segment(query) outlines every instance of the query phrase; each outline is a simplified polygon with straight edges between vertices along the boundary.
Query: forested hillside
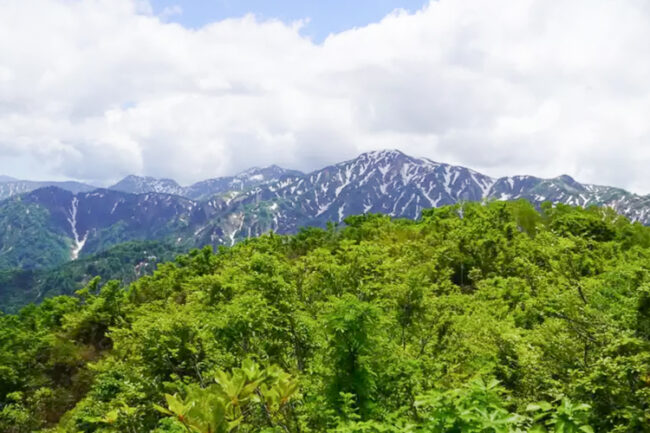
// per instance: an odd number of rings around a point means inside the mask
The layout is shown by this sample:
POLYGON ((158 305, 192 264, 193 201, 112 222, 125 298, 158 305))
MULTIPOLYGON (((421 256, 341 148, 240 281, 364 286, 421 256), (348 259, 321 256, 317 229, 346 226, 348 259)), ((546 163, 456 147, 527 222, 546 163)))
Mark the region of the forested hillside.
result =
POLYGON ((382 432, 650 432, 650 228, 632 223, 608 209, 544 205, 539 213, 528 202, 465 203, 425 211, 418 221, 371 215, 346 218, 346 227, 310 228, 291 236, 268 234, 227 248, 195 250, 127 286, 95 280, 73 297, 53 297, 13 315, 0 316, 0 431, 7 432, 326 432, 349 433, 382 432))
POLYGON ((142 241, 140 242, 126 242, 110 248, 100 253, 86 256, 59 266, 43 269, 0 269, 0 311, 9 312, 14 312, 29 303, 37 303, 48 297, 64 294, 71 294, 84 287, 94 276, 99 276, 105 279, 116 279, 123 283, 129 283, 144 275, 152 273, 155 269, 157 263, 166 262, 172 260, 179 254, 190 249, 175 244, 156 241, 142 241))

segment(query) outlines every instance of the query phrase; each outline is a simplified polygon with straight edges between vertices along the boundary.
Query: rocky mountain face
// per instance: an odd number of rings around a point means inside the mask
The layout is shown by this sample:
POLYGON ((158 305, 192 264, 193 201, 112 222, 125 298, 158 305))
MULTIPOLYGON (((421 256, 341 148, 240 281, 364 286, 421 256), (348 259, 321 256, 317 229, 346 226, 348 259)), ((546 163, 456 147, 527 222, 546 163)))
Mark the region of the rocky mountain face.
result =
POLYGON ((495 179, 467 168, 435 162, 425 158, 415 158, 394 150, 365 153, 356 158, 306 174, 277 167, 255 168, 231 177, 215 178, 184 187, 171 180, 130 176, 108 189, 85 190, 86 185, 47 186, 0 202, 0 267, 35 268, 59 264, 68 260, 102 251, 113 245, 132 240, 163 240, 180 246, 225 245, 272 230, 281 233, 295 232, 300 226, 325 226, 329 221, 340 222, 349 215, 380 212, 397 217, 417 218, 423 209, 466 201, 527 199, 537 205, 545 201, 584 206, 594 205, 609 206, 632 220, 650 224, 650 197, 636 195, 617 188, 579 183, 567 175, 551 179, 542 179, 530 176, 514 176, 495 179))

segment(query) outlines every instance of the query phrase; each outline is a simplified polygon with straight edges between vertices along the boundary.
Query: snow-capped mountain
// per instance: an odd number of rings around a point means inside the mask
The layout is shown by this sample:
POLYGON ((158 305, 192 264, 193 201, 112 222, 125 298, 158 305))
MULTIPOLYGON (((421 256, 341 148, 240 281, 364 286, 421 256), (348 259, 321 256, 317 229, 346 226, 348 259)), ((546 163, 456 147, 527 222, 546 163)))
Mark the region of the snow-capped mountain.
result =
POLYGON ((198 200, 205 199, 222 194, 229 194, 233 196, 246 190, 256 186, 272 183, 288 178, 298 178, 303 176, 302 172, 295 170, 288 170, 275 165, 263 168, 255 167, 244 171, 234 176, 222 177, 210 179, 198 182, 187 187, 183 195, 186 197, 198 200))
POLYGON ((134 194, 140 194, 153 192, 157 193, 177 195, 184 195, 184 188, 180 186, 177 182, 171 179, 159 179, 151 177, 142 177, 134 175, 129 175, 110 187, 111 190, 126 192, 134 194))
POLYGON ((321 169, 301 177, 289 178, 257 187, 237 196, 229 205, 230 215, 238 215, 238 231, 230 236, 235 239, 257 235, 265 231, 272 230, 282 233, 291 233, 304 224, 322 226, 328 221, 340 222, 349 215, 380 212, 397 217, 417 218, 423 208, 436 207, 466 201, 526 199, 538 205, 545 201, 584 206, 596 205, 610 207, 634 221, 650 224, 650 197, 635 195, 617 188, 578 183, 566 174, 552 179, 543 179, 531 176, 519 176, 492 178, 467 168, 437 162, 424 158, 413 158, 395 149, 365 153, 354 159, 321 169))
POLYGON ((638 221, 646 225, 650 225, 650 196, 641 196, 631 193, 619 188, 589 184, 581 184, 568 175, 563 175, 550 179, 542 179, 531 176, 516 176, 497 179, 488 193, 487 198, 502 200, 511 200, 523 198, 537 204, 547 201, 554 203, 560 203, 577 206, 587 207, 592 205, 609 207, 633 221, 638 221))
POLYGON ((175 181, 171 179, 162 179, 130 175, 108 188, 108 189, 136 194, 151 193, 158 193, 176 195, 196 200, 204 200, 220 194, 236 194, 256 186, 273 182, 286 177, 300 177, 304 174, 295 170, 284 169, 276 165, 263 168, 254 167, 236 175, 214 178, 201 181, 185 187, 181 186, 175 181))
POLYGON ((423 208, 435 207, 454 203, 461 200, 479 200, 495 181, 488 177, 466 168, 439 163, 427 159, 410 157, 398 151, 366 152, 353 160, 330 166, 289 183, 270 184, 267 189, 278 199, 284 201, 295 200, 301 211, 321 221, 333 221, 340 222, 346 215, 368 213, 384 213, 390 215, 417 218, 423 208))
MULTIPOLYGON (((38 189, 0 202, 0 266, 46 266, 104 250, 114 244, 132 240, 166 240, 185 246, 225 245, 272 230, 281 233, 295 232, 300 226, 325 226, 329 221, 340 222, 347 216, 366 213, 383 213, 397 217, 417 218, 423 209, 466 201, 527 199, 537 205, 545 201, 584 206, 609 206, 632 220, 650 224, 650 196, 639 196, 617 188, 580 183, 565 175, 550 179, 527 176, 492 178, 467 168, 409 156, 395 150, 367 152, 356 158, 306 174, 277 167, 255 168, 230 177, 214 178, 184 188, 172 180, 145 178, 130 176, 109 189, 90 190, 91 186, 72 182, 38 189)), ((0 191, 19 188, 15 180, 0 181, 0 191)), ((23 191, 36 186, 20 180, 23 191)))

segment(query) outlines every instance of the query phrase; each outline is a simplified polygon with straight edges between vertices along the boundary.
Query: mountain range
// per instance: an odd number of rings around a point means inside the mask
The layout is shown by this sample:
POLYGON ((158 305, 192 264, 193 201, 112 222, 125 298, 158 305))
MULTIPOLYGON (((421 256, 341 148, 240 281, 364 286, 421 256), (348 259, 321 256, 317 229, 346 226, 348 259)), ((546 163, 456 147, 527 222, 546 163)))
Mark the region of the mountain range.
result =
POLYGON ((214 178, 198 182, 186 187, 182 187, 175 181, 171 179, 159 179, 151 177, 143 177, 132 175, 126 177, 117 183, 107 189, 137 194, 148 193, 163 193, 182 196, 194 200, 204 200, 218 194, 238 193, 259 185, 276 181, 285 177, 302 177, 303 173, 296 170, 287 170, 275 165, 264 168, 253 167, 234 176, 214 178))
POLYGON ((422 209, 465 201, 526 199, 536 204, 546 201, 583 206, 608 206, 632 220, 650 224, 650 196, 640 196, 618 188, 579 183, 567 175, 545 179, 525 175, 499 178, 493 178, 467 168, 409 156, 397 150, 367 152, 354 159, 307 173, 276 167, 254 168, 233 176, 210 179, 184 187, 170 179, 129 176, 107 189, 76 182, 32 182, 0 177, 0 191, 6 199, 0 202, 0 269, 18 268, 35 269, 56 266, 79 257, 102 252, 114 245, 129 241, 160 240, 187 248, 204 245, 229 245, 239 240, 272 230, 279 233, 293 233, 303 226, 325 226, 329 221, 340 222, 347 216, 368 213, 383 213, 397 217, 418 218, 422 209))

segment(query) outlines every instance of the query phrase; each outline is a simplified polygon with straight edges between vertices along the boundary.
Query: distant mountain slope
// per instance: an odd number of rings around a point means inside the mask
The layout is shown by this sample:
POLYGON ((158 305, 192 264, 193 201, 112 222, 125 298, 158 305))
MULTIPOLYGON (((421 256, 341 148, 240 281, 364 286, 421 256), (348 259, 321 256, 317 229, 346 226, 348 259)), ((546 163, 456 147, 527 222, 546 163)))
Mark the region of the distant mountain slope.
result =
POLYGON ((50 186, 54 186, 75 193, 91 191, 97 188, 91 185, 78 182, 70 181, 55 182, 43 181, 18 180, 5 176, 0 176, 0 200, 2 200, 17 195, 33 191, 37 189, 50 186))
POLYGON ((609 207, 633 221, 637 221, 646 225, 650 224, 650 196, 642 196, 631 193, 619 188, 588 184, 581 184, 566 174, 552 179, 542 179, 530 176, 518 176, 501 178, 496 181, 488 193, 486 198, 502 200, 509 200, 523 198, 535 203, 541 203, 545 201, 587 207, 592 205, 609 207))
POLYGON ((131 175, 126 177, 108 189, 136 194, 149 193, 161 193, 177 195, 196 200, 205 200, 217 195, 231 193, 239 193, 253 187, 274 182, 287 177, 300 177, 304 174, 295 170, 289 170, 274 165, 264 168, 252 168, 233 176, 229 176, 209 179, 195 183, 184 188, 171 179, 159 179, 151 177, 142 177, 131 175))
POLYGON ((82 288, 95 276, 100 276, 104 282, 108 280, 115 279, 128 283, 143 275, 152 273, 158 263, 170 261, 187 250, 171 244, 154 241, 130 242, 118 245, 98 254, 85 257, 75 261, 65 263, 57 267, 45 269, 22 269, 0 270, 0 311, 10 312, 28 303, 39 301, 46 297, 62 294, 70 294, 82 288))
POLYGON ((196 246, 199 241, 215 245, 227 243, 229 224, 221 218, 227 210, 227 203, 220 199, 196 201, 173 195, 156 193, 134 194, 102 189, 77 194, 55 187, 46 187, 0 202, 0 269, 19 267, 29 269, 57 266, 67 261, 103 251, 116 244, 136 240, 165 240, 180 246, 196 246), (206 238, 205 227, 210 227, 211 231, 206 238))
POLYGON ((151 177, 142 177, 133 175, 129 175, 117 183, 109 187, 108 189, 136 194, 148 193, 152 192, 159 193, 163 193, 177 195, 184 195, 184 188, 180 186, 177 182, 171 179, 159 179, 151 177))
POLYGON ((185 188, 170 180, 130 177, 116 185, 137 194, 109 189, 73 192, 56 187, 46 187, 0 202, 0 268, 39 268, 58 265, 66 261, 103 251, 116 244, 134 240, 164 240, 183 247, 228 244, 272 230, 281 233, 292 233, 302 226, 324 226, 328 221, 341 222, 346 216, 367 213, 382 213, 397 217, 417 218, 423 209, 466 201, 526 199, 537 204, 547 201, 582 206, 597 205, 610 207, 634 221, 650 224, 650 197, 636 195, 617 188, 582 184, 565 175, 550 180, 528 176, 514 176, 495 179, 467 168, 412 157, 395 150, 364 153, 356 158, 306 174, 273 166, 263 169, 252 169, 235 176, 207 180, 185 188))
POLYGON ((301 172, 296 170, 288 170, 275 165, 263 168, 252 168, 242 172, 234 176, 210 179, 193 184, 186 189, 185 196, 197 200, 206 199, 216 195, 232 193, 238 193, 257 186, 281 181, 288 178, 293 179, 299 178, 305 175, 301 172))

